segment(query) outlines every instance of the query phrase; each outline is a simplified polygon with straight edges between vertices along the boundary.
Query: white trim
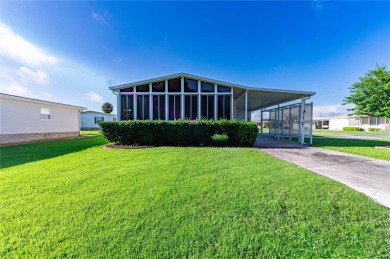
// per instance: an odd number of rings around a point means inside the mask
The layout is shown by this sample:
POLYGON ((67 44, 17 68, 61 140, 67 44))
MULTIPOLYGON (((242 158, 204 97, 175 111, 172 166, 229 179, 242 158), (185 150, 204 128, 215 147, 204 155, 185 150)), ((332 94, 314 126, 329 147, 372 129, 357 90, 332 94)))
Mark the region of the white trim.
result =
POLYGON ((246 90, 245 93, 245 121, 248 121, 247 117, 248 107, 248 90, 246 90))
POLYGON ((302 94, 308 96, 314 95, 317 93, 313 92, 310 92, 290 90, 263 88, 250 87, 241 85, 208 78, 189 74, 185 73, 179 73, 177 74, 176 74, 145 80, 135 82, 131 83, 114 86, 109 87, 109 89, 113 90, 117 90, 134 86, 145 84, 151 82, 156 82, 170 79, 174 78, 183 77, 191 79, 198 80, 214 84, 227 86, 249 90, 268 91, 272 92, 287 93, 291 93, 302 94))
POLYGON ((61 106, 71 108, 73 108, 81 110, 87 110, 87 108, 85 107, 71 105, 60 103, 42 100, 30 98, 19 96, 12 95, 1 93, 0 94, 0 98, 11 99, 13 100, 28 101, 33 103, 46 104, 61 106))

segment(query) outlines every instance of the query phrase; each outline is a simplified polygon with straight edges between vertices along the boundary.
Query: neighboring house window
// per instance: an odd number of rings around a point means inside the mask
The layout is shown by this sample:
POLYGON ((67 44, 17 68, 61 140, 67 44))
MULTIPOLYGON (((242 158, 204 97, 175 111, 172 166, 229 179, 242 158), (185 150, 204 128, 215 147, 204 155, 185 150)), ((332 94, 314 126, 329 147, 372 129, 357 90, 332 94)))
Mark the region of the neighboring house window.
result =
POLYGON ((48 108, 41 108, 41 112, 40 117, 42 119, 50 119, 50 109, 48 108))
POLYGON ((354 117, 350 118, 349 119, 349 126, 361 125, 360 124, 360 120, 354 117))
POLYGON ((368 124, 373 125, 379 125, 379 118, 375 117, 369 117, 369 121, 370 123, 368 124))
POLYGON ((113 121, 116 121, 116 117, 113 117, 113 121))
POLYGON ((102 122, 104 121, 104 117, 95 117, 95 124, 99 124, 97 123, 102 122))

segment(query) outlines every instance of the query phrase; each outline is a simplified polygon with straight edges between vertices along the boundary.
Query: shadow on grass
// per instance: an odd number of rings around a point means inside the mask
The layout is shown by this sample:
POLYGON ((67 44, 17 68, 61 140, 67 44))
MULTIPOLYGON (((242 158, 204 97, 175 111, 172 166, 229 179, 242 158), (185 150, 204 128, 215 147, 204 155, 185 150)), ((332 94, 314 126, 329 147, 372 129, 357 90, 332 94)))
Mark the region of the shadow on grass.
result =
POLYGON ((8 146, 0 148, 0 169, 10 167, 40 160, 47 159, 75 152, 77 152, 96 146, 107 144, 109 142, 102 136, 95 136, 91 137, 87 137, 71 139, 57 140, 18 145, 14 146, 8 146))
POLYGON ((314 138, 313 141, 313 146, 320 147, 327 147, 331 146, 336 147, 366 147, 385 146, 389 146, 390 144, 390 140, 366 139, 355 139, 337 138, 333 137, 331 138, 325 137, 321 137, 323 138, 314 138))

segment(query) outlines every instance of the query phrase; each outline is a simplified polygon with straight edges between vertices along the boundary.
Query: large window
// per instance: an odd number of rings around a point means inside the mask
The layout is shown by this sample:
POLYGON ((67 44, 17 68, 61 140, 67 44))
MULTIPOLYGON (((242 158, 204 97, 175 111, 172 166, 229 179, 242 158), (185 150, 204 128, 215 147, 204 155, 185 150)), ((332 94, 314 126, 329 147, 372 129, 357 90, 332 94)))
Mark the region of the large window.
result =
POLYGON ((153 120, 165 120, 165 95, 154 95, 153 98, 153 120))
POLYGON ((136 89, 137 92, 149 92, 149 84, 144 84, 146 85, 137 86, 136 89))
POLYGON ((152 91, 155 92, 165 92, 165 81, 159 81, 161 82, 156 82, 152 84, 152 91))
POLYGON ((137 119, 140 120, 148 120, 149 118, 149 95, 138 95, 137 98, 137 119))
POLYGON ((133 87, 128 88, 120 89, 120 92, 133 92, 133 87))
POLYGON ((186 119, 195 120, 198 116, 197 117, 198 105, 198 96, 196 95, 186 95, 185 98, 185 117, 186 119))
POLYGON ((218 98, 218 119, 230 119, 231 109, 231 95, 219 95, 218 98))
POLYGON ((201 92, 214 92, 215 85, 210 83, 205 82, 201 82, 201 92))
POLYGON ((379 125, 379 118, 375 117, 369 117, 369 124, 372 125, 379 125))
POLYGON ((185 78, 184 81, 184 91, 187 92, 198 92, 198 81, 196 80, 185 78))
POLYGON ((169 95, 169 110, 168 112, 169 116, 169 120, 180 119, 181 115, 180 114, 181 100, 181 96, 179 95, 169 95))
POLYGON ((95 120, 95 124, 97 124, 104 121, 104 117, 95 117, 94 120, 95 118, 94 122, 95 120))
POLYGON ((202 95, 201 98, 201 117, 207 119, 214 119, 214 95, 202 95))
POLYGON ((121 95, 121 114, 120 116, 121 120, 132 120, 134 119, 133 102, 133 95, 121 95))
POLYGON ((168 80, 168 92, 181 92, 181 78, 178 78, 174 79, 168 80))
POLYGON ((45 119, 49 120, 50 118, 50 109, 48 108, 41 108, 40 118, 43 119, 45 119))
POLYGON ((230 93, 231 92, 231 88, 229 87, 224 86, 220 85, 217 86, 217 91, 220 92, 230 93))

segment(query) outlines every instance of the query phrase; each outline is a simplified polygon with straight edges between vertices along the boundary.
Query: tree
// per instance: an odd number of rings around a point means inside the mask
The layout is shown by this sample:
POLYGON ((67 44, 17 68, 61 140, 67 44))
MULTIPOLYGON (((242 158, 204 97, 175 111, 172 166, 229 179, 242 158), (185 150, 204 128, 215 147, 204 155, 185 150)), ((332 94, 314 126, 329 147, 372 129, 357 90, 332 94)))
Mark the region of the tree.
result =
POLYGON ((376 65, 378 66, 373 70, 371 70, 363 77, 359 79, 361 80, 348 89, 350 89, 350 95, 345 98, 343 104, 354 104, 357 106, 348 110, 353 111, 354 114, 359 116, 364 115, 375 117, 383 117, 390 118, 390 70, 386 70, 386 66, 380 66, 376 65))
POLYGON ((113 110, 113 105, 108 102, 105 102, 102 106, 102 111, 105 113, 111 113, 113 110))

